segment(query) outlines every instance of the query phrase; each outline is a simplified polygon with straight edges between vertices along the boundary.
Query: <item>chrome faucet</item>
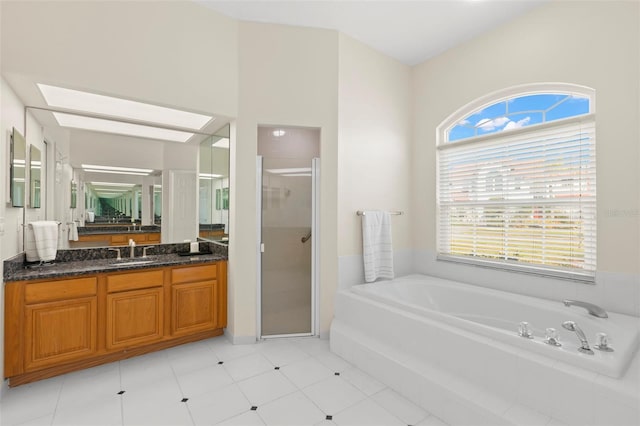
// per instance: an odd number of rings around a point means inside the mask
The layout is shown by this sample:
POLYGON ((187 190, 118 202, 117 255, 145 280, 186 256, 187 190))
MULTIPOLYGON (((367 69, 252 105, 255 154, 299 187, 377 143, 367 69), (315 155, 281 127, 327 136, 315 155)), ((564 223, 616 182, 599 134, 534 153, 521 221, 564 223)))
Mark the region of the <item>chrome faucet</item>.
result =
POLYGON ((572 306, 577 306, 585 308, 589 314, 595 316, 599 318, 608 318, 608 315, 606 311, 597 305, 586 302, 579 301, 566 299, 563 302, 565 306, 569 307, 572 306))
POLYGON ((135 256, 135 248, 136 244, 134 240, 133 239, 129 239, 130 253, 130 258, 134 258, 135 256))
POLYGON ((578 326, 574 321, 566 321, 561 325, 567 330, 575 332, 577 336, 581 342, 581 347, 578 348, 579 351, 586 354, 593 355, 594 353, 591 349, 584 333, 578 326))
POLYGON ((110 248, 107 250, 111 251, 115 251, 117 253, 117 257, 116 260, 118 261, 122 259, 121 257, 121 253, 119 249, 117 248, 110 248))

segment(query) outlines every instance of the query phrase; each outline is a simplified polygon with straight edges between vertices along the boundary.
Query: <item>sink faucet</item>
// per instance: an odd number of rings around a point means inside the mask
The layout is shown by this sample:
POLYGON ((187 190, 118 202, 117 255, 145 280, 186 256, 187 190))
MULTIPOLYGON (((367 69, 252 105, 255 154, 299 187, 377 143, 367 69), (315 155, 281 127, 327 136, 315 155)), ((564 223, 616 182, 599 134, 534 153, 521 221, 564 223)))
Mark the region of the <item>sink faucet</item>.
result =
POLYGON ((117 253, 117 257, 116 260, 118 260, 118 261, 122 259, 121 257, 121 253, 119 249, 117 248, 110 248, 107 250, 111 251, 115 251, 117 253))
POLYGON ((567 299, 563 301, 564 305, 568 307, 573 306, 577 306, 585 308, 588 312, 590 314, 599 318, 608 318, 608 315, 606 311, 597 305, 586 302, 571 300, 567 299))
POLYGON ((136 244, 134 240, 133 239, 129 239, 130 254, 130 258, 134 258, 135 256, 135 248, 136 244))
POLYGON ((588 342, 584 333, 578 326, 574 321, 566 321, 561 325, 567 330, 575 332, 577 336, 581 342, 581 347, 577 349, 583 353, 590 354, 588 355, 593 355, 594 353, 590 348, 588 342))

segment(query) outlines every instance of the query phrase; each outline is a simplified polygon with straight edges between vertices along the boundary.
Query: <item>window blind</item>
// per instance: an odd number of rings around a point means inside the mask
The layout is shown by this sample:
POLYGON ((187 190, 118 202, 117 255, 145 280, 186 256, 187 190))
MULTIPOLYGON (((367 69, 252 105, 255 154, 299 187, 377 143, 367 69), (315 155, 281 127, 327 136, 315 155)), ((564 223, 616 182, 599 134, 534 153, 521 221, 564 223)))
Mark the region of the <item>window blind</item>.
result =
POLYGON ((507 268, 556 276, 592 280, 596 269, 596 184, 595 161, 595 120, 592 114, 577 118, 545 124, 516 131, 469 139, 462 142, 441 144, 438 148, 438 250, 440 258, 481 264, 502 265, 507 268))

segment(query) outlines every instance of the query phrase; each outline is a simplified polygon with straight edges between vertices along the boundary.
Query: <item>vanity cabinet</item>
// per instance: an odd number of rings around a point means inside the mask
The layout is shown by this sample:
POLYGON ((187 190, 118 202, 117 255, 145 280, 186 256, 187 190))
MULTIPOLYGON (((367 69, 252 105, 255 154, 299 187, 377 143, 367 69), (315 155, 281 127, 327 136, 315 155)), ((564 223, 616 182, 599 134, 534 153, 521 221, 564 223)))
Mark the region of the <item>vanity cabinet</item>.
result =
POLYGON ((93 273, 76 278, 34 281, 15 281, 5 283, 5 378, 10 378, 10 386, 17 385, 198 340, 221 335, 227 322, 226 260, 185 266, 170 266, 147 269, 93 273))
POLYGON ((172 335, 178 336, 208 329, 213 329, 226 326, 226 303, 221 303, 226 297, 226 293, 220 284, 217 275, 219 269, 212 265, 206 265, 197 267, 173 269, 171 280, 172 284, 171 331, 172 335))
POLYGON ((106 350, 120 349, 156 341, 163 337, 163 295, 164 275, 163 270, 155 270, 130 273, 115 274, 107 276, 106 319, 106 350))
POLYGON ((94 355, 97 349, 97 287, 95 278, 83 278, 58 281, 54 283, 35 283, 25 285, 24 328, 24 371, 33 371, 64 362, 80 359, 94 355))
POLYGON ((161 234, 158 232, 150 232, 146 233, 125 233, 103 234, 82 234, 78 236, 78 242, 70 242, 70 247, 79 246, 85 246, 89 245, 98 247, 101 246, 124 246, 128 245, 129 239, 133 239, 137 245, 159 244, 161 239, 161 234))

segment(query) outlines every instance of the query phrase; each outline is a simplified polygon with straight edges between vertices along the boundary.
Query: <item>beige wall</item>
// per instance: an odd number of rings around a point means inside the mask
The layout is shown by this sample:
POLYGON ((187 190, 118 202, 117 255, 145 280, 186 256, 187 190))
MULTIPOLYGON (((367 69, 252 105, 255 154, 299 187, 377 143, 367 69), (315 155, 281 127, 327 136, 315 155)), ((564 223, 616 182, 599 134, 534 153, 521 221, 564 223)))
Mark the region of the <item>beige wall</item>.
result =
POLYGON ((410 164, 411 160, 411 68, 377 52, 342 33, 339 38, 339 94, 338 113, 339 121, 338 138, 339 142, 338 165, 338 256, 362 254, 362 238, 360 218, 356 214, 356 210, 402 210, 406 215, 392 218, 393 241, 394 249, 411 248, 413 243, 410 222, 412 215, 410 209, 412 189, 410 164))
POLYGON ((235 167, 231 176, 231 208, 234 213, 230 224, 232 237, 229 249, 229 332, 237 342, 248 342, 256 337, 257 275, 256 249, 258 242, 256 223, 257 207, 256 198, 257 125, 277 125, 321 128, 321 194, 320 219, 321 223, 320 284, 320 330, 323 335, 328 332, 333 310, 333 298, 337 274, 336 211, 337 171, 337 62, 338 34, 332 31, 256 23, 240 23, 239 41, 239 111, 236 125, 237 139, 232 151, 235 167))
POLYGON ((47 80, 42 82, 101 92, 116 96, 207 113, 236 117, 238 74, 237 21, 191 1, 148 2, 144 1, 111 2, 107 1, 2 1, 3 19, 1 27, 2 71, 10 83, 21 75, 45 76, 47 80))
POLYGON ((414 247, 419 250, 436 250, 435 220, 436 210, 435 180, 436 176, 435 128, 448 116, 463 105, 487 93, 515 85, 536 82, 565 82, 589 86, 596 90, 598 233, 598 270, 637 275, 640 271, 640 208, 639 126, 639 2, 552 2, 508 24, 413 68, 414 112, 413 129, 414 133, 413 188, 414 199, 413 212, 414 247))

